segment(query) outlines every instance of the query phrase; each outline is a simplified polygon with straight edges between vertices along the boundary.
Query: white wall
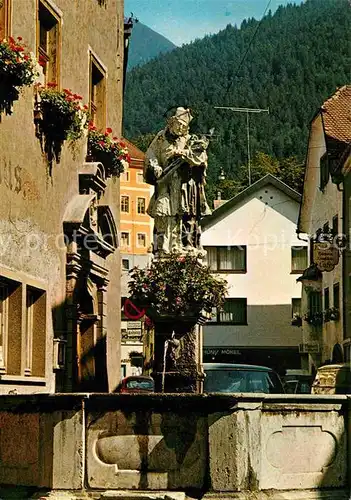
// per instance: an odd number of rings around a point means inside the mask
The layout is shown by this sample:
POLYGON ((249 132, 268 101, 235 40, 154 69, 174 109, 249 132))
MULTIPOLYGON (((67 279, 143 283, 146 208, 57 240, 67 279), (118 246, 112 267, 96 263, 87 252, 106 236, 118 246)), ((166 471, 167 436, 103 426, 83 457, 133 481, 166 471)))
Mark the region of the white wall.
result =
POLYGON ((243 274, 229 274, 225 276, 229 283, 229 297, 247 297, 248 325, 243 326, 229 325, 215 325, 207 324, 204 328, 204 344, 208 346, 271 346, 280 347, 297 346, 302 340, 301 327, 291 326, 291 299, 301 297, 301 285, 295 282, 299 274, 291 274, 291 246, 306 246, 307 242, 297 240, 296 228, 299 206, 297 202, 271 184, 267 184, 241 203, 222 219, 210 227, 204 228, 202 238, 203 246, 247 245, 247 272, 243 274))

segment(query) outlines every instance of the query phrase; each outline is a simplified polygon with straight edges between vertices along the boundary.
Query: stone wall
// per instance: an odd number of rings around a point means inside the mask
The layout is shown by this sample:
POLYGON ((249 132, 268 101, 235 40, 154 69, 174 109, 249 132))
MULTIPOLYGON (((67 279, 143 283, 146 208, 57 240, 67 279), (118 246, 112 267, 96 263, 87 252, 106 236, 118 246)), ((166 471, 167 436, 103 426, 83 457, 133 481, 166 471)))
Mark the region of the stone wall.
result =
POLYGON ((72 496, 109 490, 176 491, 191 492, 199 499, 208 496, 218 499, 227 495, 247 495, 231 498, 266 498, 300 498, 307 490, 315 493, 307 498, 319 498, 316 492, 330 492, 329 498, 348 498, 350 471, 350 456, 349 452, 351 397, 345 396, 206 395, 124 395, 79 394, 75 395, 40 395, 28 397, 8 396, 0 398, 0 484, 48 490, 75 491, 72 496), (295 491, 294 496, 281 496, 291 491, 295 491))

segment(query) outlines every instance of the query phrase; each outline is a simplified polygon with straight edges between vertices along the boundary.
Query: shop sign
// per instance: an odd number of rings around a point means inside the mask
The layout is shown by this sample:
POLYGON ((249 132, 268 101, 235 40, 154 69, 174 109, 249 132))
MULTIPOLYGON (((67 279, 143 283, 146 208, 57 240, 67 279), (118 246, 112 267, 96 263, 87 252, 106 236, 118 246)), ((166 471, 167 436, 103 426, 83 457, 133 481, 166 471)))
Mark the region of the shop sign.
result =
POLYGON ((203 353, 206 355, 216 356, 219 355, 241 355, 241 353, 239 350, 232 348, 204 348, 203 353))
POLYGON ((324 271, 328 272, 333 270, 339 261, 339 251, 336 246, 329 242, 315 242, 313 246, 313 259, 319 270, 323 272, 324 271))
POLYGON ((141 330, 142 326, 142 325, 141 321, 128 321, 127 324, 127 329, 130 330, 141 330))
POLYGON ((140 320, 145 314, 145 309, 141 309, 136 306, 130 299, 126 299, 124 305, 124 314, 126 315, 128 319, 133 320, 140 320))
POLYGON ((306 354, 319 353, 320 351, 320 347, 318 342, 314 341, 312 341, 308 342, 299 344, 299 353, 302 354, 306 354))

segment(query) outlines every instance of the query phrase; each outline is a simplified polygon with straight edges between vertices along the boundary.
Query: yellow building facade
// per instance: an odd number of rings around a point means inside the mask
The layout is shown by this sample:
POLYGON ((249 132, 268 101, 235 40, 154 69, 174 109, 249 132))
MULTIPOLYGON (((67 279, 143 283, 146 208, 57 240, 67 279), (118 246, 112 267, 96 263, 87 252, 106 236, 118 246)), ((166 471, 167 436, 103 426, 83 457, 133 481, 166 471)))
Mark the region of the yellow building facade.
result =
MULTIPOLYGON (((125 140, 131 159, 129 167, 121 176, 120 183, 120 205, 121 209, 120 234, 122 280, 121 285, 122 307, 125 299, 129 294, 128 290, 129 272, 134 266, 146 267, 150 261, 151 257, 153 234, 153 221, 146 211, 149 204, 152 191, 150 185, 144 182, 143 171, 145 154, 129 141, 125 140)), ((121 349, 121 375, 126 376, 140 374, 142 370, 143 360, 143 339, 145 332, 143 318, 136 320, 126 317, 122 310, 121 333, 122 342, 121 349)))

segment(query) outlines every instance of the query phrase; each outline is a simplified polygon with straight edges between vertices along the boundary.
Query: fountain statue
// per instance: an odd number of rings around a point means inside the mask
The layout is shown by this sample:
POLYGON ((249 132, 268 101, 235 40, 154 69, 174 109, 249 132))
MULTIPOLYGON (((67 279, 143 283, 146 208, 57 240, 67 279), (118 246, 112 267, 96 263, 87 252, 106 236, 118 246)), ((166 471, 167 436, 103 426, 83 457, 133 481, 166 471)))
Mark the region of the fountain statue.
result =
POLYGON ((204 136, 199 136, 189 133, 189 125, 193 117, 189 109, 178 107, 174 115, 169 118, 166 127, 157 134, 147 150, 144 167, 144 175, 146 182, 155 185, 155 190, 148 208, 148 213, 154 220, 155 233, 154 250, 155 255, 168 254, 175 251, 182 252, 194 252, 200 255, 203 253, 200 238, 200 220, 203 216, 210 215, 211 211, 206 200, 204 188, 206 180, 208 138, 204 136))
MULTIPOLYGON (((154 258, 164 260, 167 266, 167 258, 176 253, 178 256, 193 255, 201 262, 206 255, 202 247, 200 222, 202 217, 210 215, 211 211, 206 201, 205 190, 207 163, 207 150, 210 140, 205 136, 200 136, 190 133, 189 126, 193 118, 190 109, 179 106, 167 121, 166 127, 155 136, 146 153, 144 165, 144 179, 155 188, 147 212, 154 220, 154 239, 153 246, 154 258)), ((202 333, 201 328, 197 323, 197 319, 185 315, 172 318, 162 318, 161 314, 155 321, 155 360, 154 375, 157 390, 168 392, 199 392, 202 374, 201 369, 202 354, 200 337, 202 333)))

